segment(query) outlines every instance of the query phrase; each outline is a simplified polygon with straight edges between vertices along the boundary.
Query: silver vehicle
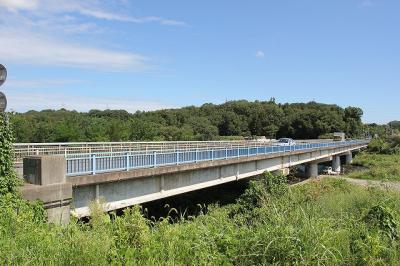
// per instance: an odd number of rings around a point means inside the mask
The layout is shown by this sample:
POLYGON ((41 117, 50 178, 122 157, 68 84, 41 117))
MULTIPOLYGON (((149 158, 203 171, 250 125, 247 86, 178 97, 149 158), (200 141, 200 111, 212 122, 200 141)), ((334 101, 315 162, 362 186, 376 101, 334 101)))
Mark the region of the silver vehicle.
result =
POLYGON ((295 145, 296 143, 293 139, 289 138, 280 138, 278 141, 277 145, 282 146, 288 146, 295 145))

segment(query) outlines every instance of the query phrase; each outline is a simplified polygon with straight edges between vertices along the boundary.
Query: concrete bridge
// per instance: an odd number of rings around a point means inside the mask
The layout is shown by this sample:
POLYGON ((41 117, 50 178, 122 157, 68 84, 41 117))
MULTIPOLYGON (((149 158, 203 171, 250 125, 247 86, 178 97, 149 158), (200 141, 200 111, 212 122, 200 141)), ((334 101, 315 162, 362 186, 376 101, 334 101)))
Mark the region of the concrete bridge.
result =
POLYGON ((346 164, 352 161, 352 153, 368 146, 368 140, 355 140, 338 142, 330 141, 310 141, 298 141, 296 145, 288 146, 280 146, 275 143, 253 142, 175 142, 153 143, 151 147, 146 144, 146 149, 139 146, 134 149, 112 151, 101 151, 86 153, 76 153, 69 151, 65 146, 59 154, 27 156, 23 159, 23 175, 27 184, 20 190, 27 200, 41 199, 44 203, 48 213, 49 221, 63 223, 67 222, 71 213, 79 218, 90 215, 89 204, 94 201, 104 200, 106 210, 110 211, 179 194, 258 175, 266 171, 277 171, 288 172, 291 166, 305 164, 307 177, 316 177, 318 173, 318 163, 326 161, 332 161, 333 170, 340 171, 341 156, 345 157, 346 164))

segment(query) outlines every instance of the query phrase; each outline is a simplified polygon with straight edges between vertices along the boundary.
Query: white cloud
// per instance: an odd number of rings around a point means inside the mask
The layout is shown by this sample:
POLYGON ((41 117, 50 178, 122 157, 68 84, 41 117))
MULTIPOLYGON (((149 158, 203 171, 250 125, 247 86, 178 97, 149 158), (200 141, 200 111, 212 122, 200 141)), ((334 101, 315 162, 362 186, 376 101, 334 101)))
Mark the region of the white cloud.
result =
POLYGON ((264 52, 259 50, 260 51, 257 51, 255 56, 258 58, 264 58, 265 56, 264 52))
POLYGON ((163 19, 159 18, 159 20, 157 21, 161 22, 159 23, 163 25, 176 26, 188 26, 188 24, 186 22, 182 21, 173 20, 169 19, 163 19))
POLYGON ((0 0, 0 6, 4 6, 9 10, 15 12, 19 10, 29 10, 32 15, 41 16, 57 15, 61 13, 74 13, 83 15, 98 19, 116 21, 138 23, 146 23, 155 22, 162 25, 179 26, 185 26, 188 24, 183 21, 173 20, 155 16, 149 16, 139 17, 120 12, 112 12, 109 3, 111 2, 94 0, 87 0, 83 1, 79 0, 67 0, 69 1, 61 0, 0 0))
POLYGON ((54 32, 59 34, 62 33, 72 34, 81 33, 102 33, 103 31, 99 28, 97 24, 92 22, 82 22, 77 20, 73 17, 67 16, 63 16, 59 17, 53 17, 45 19, 37 20, 33 20, 25 19, 24 23, 18 23, 24 25, 25 32, 27 28, 35 29, 31 31, 40 32, 44 32, 52 34, 54 32))
POLYGON ((0 6, 2 6, 6 8, 11 11, 24 10, 33 10, 37 8, 38 4, 38 0, 0 0, 0 6))
POLYGON ((50 38, 45 36, 22 31, 9 30, 0 26, 0 32, 3 32, 0 36, 0 58, 5 62, 15 62, 24 64, 49 65, 88 68, 115 71, 142 71, 150 67, 147 63, 148 59, 142 55, 126 52, 120 52, 84 45, 78 43, 68 42, 50 38))
POLYGON ((69 110, 86 111, 93 109, 105 110, 106 109, 122 109, 132 113, 138 111, 149 111, 169 108, 173 107, 156 101, 120 99, 114 98, 103 98, 89 97, 59 93, 25 93, 10 90, 7 94, 8 105, 7 110, 12 111, 24 112, 30 110, 57 109, 64 108, 69 110))
POLYGON ((182 26, 187 26, 186 22, 168 19, 166 19, 159 17, 154 16, 142 17, 138 17, 128 16, 101 11, 97 10, 81 9, 78 11, 82 14, 94 17, 99 19, 110 20, 126 22, 141 23, 157 22, 161 24, 161 25, 182 26))
POLYGON ((50 79, 26 80, 8 79, 6 84, 8 89, 33 89, 54 88, 60 88, 68 85, 79 84, 84 82, 80 80, 54 79, 50 79))
MULTIPOLYGON (((0 0, 0 60, 6 64, 16 63, 22 65, 41 65, 54 67, 61 66, 112 71, 144 71, 152 67, 150 59, 146 56, 127 50, 123 51, 118 48, 104 48, 109 46, 101 46, 95 41, 100 38, 92 34, 109 33, 112 28, 112 24, 96 23, 100 20, 133 23, 155 23, 160 25, 181 26, 186 26, 186 22, 155 16, 132 16, 131 1, 123 5, 122 1, 86 0, 0 0)), ((5 86, 9 106, 8 110, 14 110, 19 111, 63 108, 84 111, 91 109, 125 109, 132 112, 139 110, 153 110, 172 107, 160 102, 135 99, 114 98, 100 98, 76 95, 68 93, 47 93, 52 89, 60 88, 59 92, 65 87, 86 81, 74 80, 40 79, 36 80, 17 80, 10 77, 5 86), (39 90, 45 88, 45 92, 39 90)), ((107 37, 102 39, 101 43, 113 47, 120 47, 121 44, 105 43, 111 38, 107 37)))
POLYGON ((148 57, 129 51, 121 51, 117 48, 102 48, 95 44, 90 44, 92 37, 87 35, 102 34, 111 29, 106 26, 101 26, 95 20, 106 20, 133 23, 157 23, 161 25, 182 26, 188 25, 184 22, 155 16, 138 17, 130 15, 130 3, 124 3, 120 1, 115 2, 100 0, 67 0, 0 0, 0 59, 7 63, 12 63, 75 67, 116 71, 142 71, 150 68, 148 57), (84 45, 80 40, 85 40, 84 45))
POLYGON ((80 9, 76 11, 82 14, 93 17, 98 19, 111 20, 121 21, 130 22, 138 22, 132 18, 131 17, 118 14, 115 14, 99 10, 84 9, 80 9))

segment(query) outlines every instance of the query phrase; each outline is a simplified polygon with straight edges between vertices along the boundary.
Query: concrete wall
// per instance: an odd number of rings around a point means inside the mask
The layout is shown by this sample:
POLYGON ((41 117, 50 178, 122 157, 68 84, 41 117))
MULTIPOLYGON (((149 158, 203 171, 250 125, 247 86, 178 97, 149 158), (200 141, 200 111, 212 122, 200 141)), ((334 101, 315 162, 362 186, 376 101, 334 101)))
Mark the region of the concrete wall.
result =
POLYGON ((61 156, 34 156, 25 158, 24 157, 23 170, 23 176, 26 182, 24 186, 20 188, 20 192, 25 199, 33 201, 36 200, 40 200, 44 203, 44 207, 47 213, 48 222, 62 224, 67 224, 70 217, 70 206, 72 199, 72 185, 66 182, 66 160, 61 156))

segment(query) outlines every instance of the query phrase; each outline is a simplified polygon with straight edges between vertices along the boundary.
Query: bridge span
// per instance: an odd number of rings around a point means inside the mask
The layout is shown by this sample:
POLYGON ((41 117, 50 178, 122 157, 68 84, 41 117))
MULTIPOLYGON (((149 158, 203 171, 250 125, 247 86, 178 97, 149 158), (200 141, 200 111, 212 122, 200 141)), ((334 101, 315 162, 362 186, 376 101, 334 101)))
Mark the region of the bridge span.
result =
POLYGON ((208 142, 162 143, 147 145, 145 149, 118 150, 114 152, 101 150, 96 152, 80 153, 67 152, 55 154, 47 155, 23 156, 23 175, 27 184, 20 190, 25 198, 31 200, 40 199, 44 201, 48 213, 49 221, 63 223, 69 219, 70 212, 77 217, 82 217, 90 215, 89 204, 94 201, 105 201, 105 210, 110 211, 134 205, 180 194, 245 178, 258 175, 266 171, 288 171, 289 167, 305 163, 308 177, 314 177, 318 175, 318 163, 325 161, 332 161, 333 170, 340 171, 341 156, 346 156, 346 163, 351 163, 352 153, 368 146, 368 140, 350 140, 341 142, 325 141, 303 141, 291 146, 280 146, 275 143, 251 142, 208 142))

